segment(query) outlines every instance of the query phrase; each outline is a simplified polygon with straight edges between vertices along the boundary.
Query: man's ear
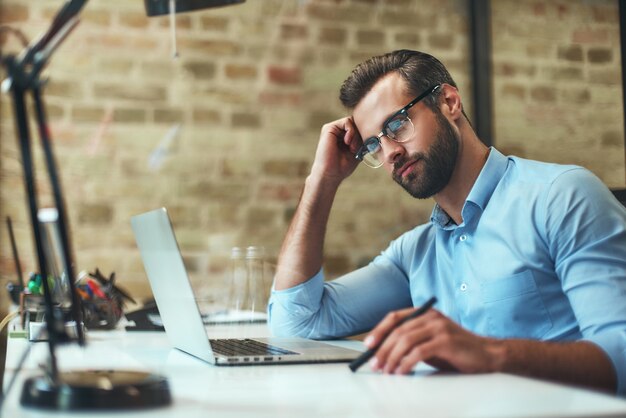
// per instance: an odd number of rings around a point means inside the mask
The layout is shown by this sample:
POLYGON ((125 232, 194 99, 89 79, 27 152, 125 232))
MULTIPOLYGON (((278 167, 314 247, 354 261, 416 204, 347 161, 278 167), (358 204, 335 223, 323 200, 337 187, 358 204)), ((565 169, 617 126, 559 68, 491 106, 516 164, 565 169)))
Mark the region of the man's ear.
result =
POLYGON ((463 111, 461 99, 458 90, 454 87, 445 83, 441 85, 442 91, 440 94, 440 108, 443 114, 450 117, 451 119, 456 120, 463 116, 462 110, 463 111))

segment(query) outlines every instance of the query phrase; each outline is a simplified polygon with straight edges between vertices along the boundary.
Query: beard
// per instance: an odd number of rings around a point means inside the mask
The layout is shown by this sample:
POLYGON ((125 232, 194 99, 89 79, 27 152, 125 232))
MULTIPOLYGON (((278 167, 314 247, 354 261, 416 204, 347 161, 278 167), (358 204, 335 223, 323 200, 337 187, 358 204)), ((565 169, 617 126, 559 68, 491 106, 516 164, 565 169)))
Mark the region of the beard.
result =
POLYGON ((412 196, 419 199, 430 198, 442 190, 449 182, 456 165, 459 146, 459 138, 447 119, 441 113, 436 112, 437 129, 435 142, 430 147, 426 153, 414 153, 395 162, 392 178, 412 196), (415 169, 404 177, 400 176, 397 171, 407 163, 407 162, 417 161, 416 165, 423 165, 422 170, 415 169))

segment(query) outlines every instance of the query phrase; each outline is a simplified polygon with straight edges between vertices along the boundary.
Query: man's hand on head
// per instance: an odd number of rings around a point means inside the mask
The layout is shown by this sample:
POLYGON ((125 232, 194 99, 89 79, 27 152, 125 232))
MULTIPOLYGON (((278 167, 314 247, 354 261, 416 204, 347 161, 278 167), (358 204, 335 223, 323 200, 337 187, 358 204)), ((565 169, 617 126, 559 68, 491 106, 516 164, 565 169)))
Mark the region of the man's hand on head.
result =
POLYGON ((359 162, 354 155, 362 144, 362 140, 351 116, 348 116, 326 124, 322 128, 313 166, 310 174, 318 180, 330 181, 334 182, 337 186, 346 178, 351 175, 356 168, 359 162))

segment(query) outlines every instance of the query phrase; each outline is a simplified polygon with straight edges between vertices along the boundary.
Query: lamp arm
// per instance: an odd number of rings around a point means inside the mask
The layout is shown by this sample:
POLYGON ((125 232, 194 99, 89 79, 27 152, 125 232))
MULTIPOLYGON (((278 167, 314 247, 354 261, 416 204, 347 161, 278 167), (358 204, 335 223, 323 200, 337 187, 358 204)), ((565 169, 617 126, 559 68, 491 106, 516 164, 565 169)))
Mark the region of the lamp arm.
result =
MULTIPOLYGON (((48 275, 46 259, 41 234, 37 217, 38 208, 35 173, 32 157, 31 140, 25 99, 26 91, 20 83, 14 83, 11 88, 14 105, 14 111, 22 162, 26 192, 28 200, 29 213, 39 267, 39 271, 43 278, 42 283, 44 291, 45 309, 47 319, 46 326, 48 333, 48 342, 50 354, 48 374, 54 382, 58 375, 55 351, 59 336, 57 332, 51 294, 47 279, 48 275)), ((5 61, 10 77, 20 80, 22 67, 16 64, 9 56, 5 61)))
POLYGON ((26 49, 20 60, 24 64, 30 64, 34 62, 36 54, 46 49, 49 43, 54 41, 57 37, 57 34, 64 29, 71 20, 77 17, 79 13, 87 2, 87 0, 68 0, 58 12, 47 32, 46 32, 26 49))
MULTIPOLYGON (((37 125, 46 163, 49 179, 51 184, 58 215, 58 221, 61 244, 63 251, 63 262, 65 265, 70 292, 72 318, 76 321, 76 328, 78 343, 83 346, 85 342, 83 329, 81 325, 82 319, 81 303, 77 295, 74 282, 76 278, 74 268, 73 253, 70 238, 64 199, 62 194, 61 181, 58 172, 56 161, 53 153, 46 115, 41 92, 41 87, 37 84, 32 90, 32 94, 34 101, 37 125)), ((62 335, 64 335, 64 329, 56 330, 62 335)), ((55 323, 58 324, 63 322, 61 320, 55 323)))

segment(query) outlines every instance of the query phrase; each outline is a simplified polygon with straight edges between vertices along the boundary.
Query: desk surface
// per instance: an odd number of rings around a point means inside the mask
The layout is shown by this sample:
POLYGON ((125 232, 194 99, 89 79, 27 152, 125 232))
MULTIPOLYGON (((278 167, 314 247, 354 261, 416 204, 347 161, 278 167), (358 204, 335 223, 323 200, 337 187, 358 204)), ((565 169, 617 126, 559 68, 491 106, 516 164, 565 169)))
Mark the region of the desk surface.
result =
MULTIPOLYGON (((371 373, 366 366, 356 374, 351 373, 346 364, 285 365, 265 366, 218 367, 207 364, 170 347, 164 333, 146 332, 103 331, 89 333, 89 343, 86 348, 71 346, 59 348, 59 369, 64 371, 83 368, 99 368, 148 370, 168 377, 174 402, 170 407, 138 412, 115 412, 114 417, 186 418, 205 417, 283 417, 287 418, 328 417, 449 417, 606 416, 626 416, 626 400, 589 391, 541 381, 503 374, 475 375, 437 375, 426 369, 409 376, 390 376, 371 373)), ((23 377, 36 374, 38 365, 47 357, 45 344, 37 342, 2 411, 2 417, 89 417, 112 416, 105 413, 54 413, 22 408, 19 401, 23 377)), ((13 374, 19 357, 26 346, 26 340, 9 339, 5 384, 13 374)), ((213 327, 215 336, 266 336, 265 326, 253 326, 231 331, 221 327, 213 327)), ((337 344, 362 347, 358 341, 344 341, 337 344)))

